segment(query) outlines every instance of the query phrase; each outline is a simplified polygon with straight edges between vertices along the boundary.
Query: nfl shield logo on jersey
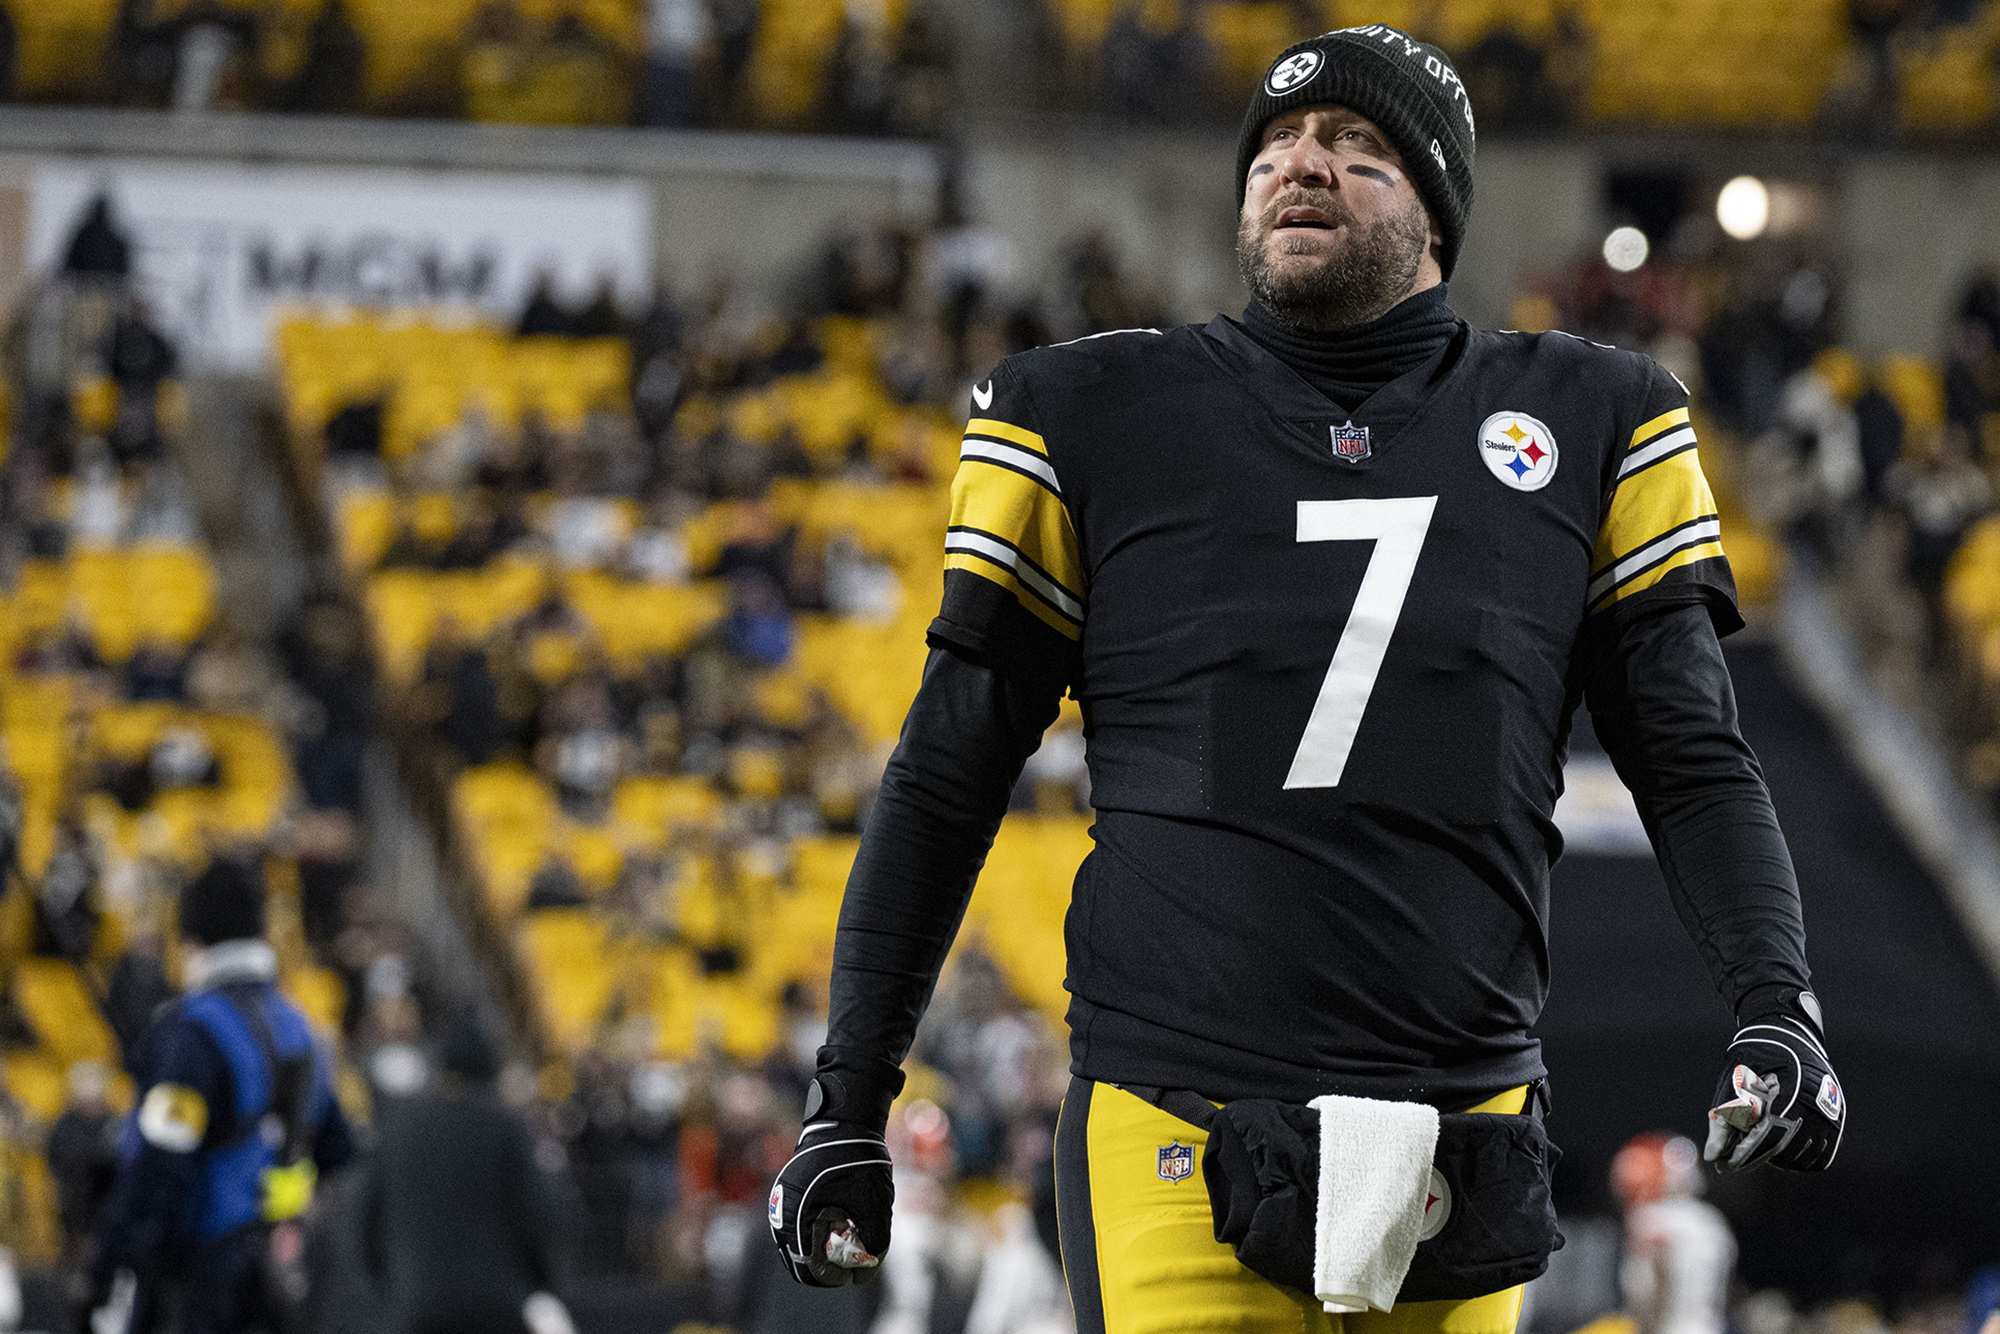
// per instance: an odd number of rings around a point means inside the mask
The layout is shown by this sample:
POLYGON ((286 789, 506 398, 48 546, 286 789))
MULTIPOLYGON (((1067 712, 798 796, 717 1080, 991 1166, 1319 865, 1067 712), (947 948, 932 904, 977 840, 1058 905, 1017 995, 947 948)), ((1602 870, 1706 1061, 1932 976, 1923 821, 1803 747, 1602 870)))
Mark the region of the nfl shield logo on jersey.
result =
POLYGON ((1176 1184, 1192 1175, 1194 1164, 1194 1151, 1191 1145, 1175 1142, 1159 1148, 1157 1173, 1161 1180, 1176 1184))
POLYGON ((1336 424, 1331 427, 1332 450, 1336 458, 1352 463, 1357 463, 1370 458, 1369 429, 1365 426, 1358 426, 1350 424, 1336 424))
POLYGON ((1555 474, 1558 461, 1557 448, 1552 432, 1538 420, 1521 412, 1501 411, 1489 416, 1480 429, 1477 446, 1481 458, 1493 476, 1510 488, 1522 491, 1536 491, 1548 484, 1555 474))

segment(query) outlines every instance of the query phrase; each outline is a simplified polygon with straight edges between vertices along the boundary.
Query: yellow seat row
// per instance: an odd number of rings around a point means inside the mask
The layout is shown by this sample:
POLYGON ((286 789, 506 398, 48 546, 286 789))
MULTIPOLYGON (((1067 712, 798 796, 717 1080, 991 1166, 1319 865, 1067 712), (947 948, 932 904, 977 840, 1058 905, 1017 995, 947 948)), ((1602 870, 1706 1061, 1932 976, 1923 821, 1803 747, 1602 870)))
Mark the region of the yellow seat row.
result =
MULTIPOLYGON (((856 847, 853 838, 804 839, 796 848, 793 886, 768 894, 754 922, 735 927, 755 937, 741 952, 746 966, 734 973, 704 976, 693 952, 682 946, 656 946, 619 938, 608 916, 589 908, 547 909, 524 915, 515 931, 516 949, 529 979, 538 1022, 554 1049, 571 1056, 594 1042, 615 1011, 650 1015, 661 1057, 684 1059, 710 1041, 742 1059, 759 1059, 777 1037, 778 998, 789 981, 822 987, 829 970, 841 896, 856 847)), ((1076 867, 1091 847, 1087 819, 1016 816, 1003 824, 961 934, 961 947, 983 947, 996 959, 1015 991, 1040 1013, 1059 1025, 1065 1010, 1063 920, 1076 867)), ((711 943, 690 932, 693 944, 711 943)))
POLYGON ((293 427, 313 431, 344 405, 384 397, 383 454, 391 462, 408 457, 436 435, 454 426, 468 409, 478 409, 494 424, 516 425, 531 410, 558 427, 575 428, 591 408, 625 401, 631 373, 629 345, 617 337, 580 340, 543 336, 514 338, 491 326, 442 327, 420 320, 387 320, 361 316, 339 321, 295 314, 281 322, 275 335, 280 381, 293 427))
POLYGON ((199 550, 171 545, 147 545, 129 549, 74 551, 63 561, 29 560, 20 567, 13 596, 0 601, 0 619, 9 642, 54 632, 73 620, 89 633, 100 655, 110 662, 125 662, 139 645, 154 641, 185 646, 200 636, 215 616, 214 573, 199 550))
MULTIPOLYGON (((542 568, 532 563, 504 559, 472 572, 382 571, 368 577, 363 598, 379 661, 390 679, 404 685, 416 680, 442 617, 451 617, 464 635, 476 640, 532 610, 547 596, 550 584, 542 568)), ((678 654, 726 613, 728 589, 719 580, 671 586, 625 580, 602 572, 577 570, 561 578, 565 599, 587 625, 595 643, 614 664, 631 670, 653 656, 678 654)), ((559 680, 579 665, 584 648, 572 635, 552 631, 529 645, 530 669, 547 681, 559 680)))

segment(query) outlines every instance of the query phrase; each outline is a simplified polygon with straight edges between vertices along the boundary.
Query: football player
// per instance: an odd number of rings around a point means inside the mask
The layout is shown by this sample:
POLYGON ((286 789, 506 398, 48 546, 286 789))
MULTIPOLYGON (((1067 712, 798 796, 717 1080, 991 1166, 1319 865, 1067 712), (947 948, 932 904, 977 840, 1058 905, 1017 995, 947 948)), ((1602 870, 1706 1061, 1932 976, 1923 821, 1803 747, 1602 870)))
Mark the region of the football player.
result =
POLYGON ((890 1242, 891 1169, 880 1139, 900 1069, 1014 782, 1068 689, 1083 704, 1096 826, 1066 921, 1073 1071, 1056 1145, 1062 1249, 1080 1330, 1512 1334, 1522 1290, 1345 1315, 1257 1276, 1220 1242, 1186 1147, 1203 1136, 1128 1088, 1304 1102, 1328 1093, 1520 1114, 1544 1071, 1532 1029, 1548 991, 1548 875, 1562 844, 1553 819, 1572 712, 1581 701, 1639 806, 1680 916, 1741 1028, 1724 1061, 1705 1152, 1720 1168, 1824 1169, 1837 1149, 1845 1111, 1827 1060, 1792 866, 1757 762, 1741 738, 1719 638, 1742 624, 1682 385, 1647 358, 1569 337, 1471 330, 1445 302, 1473 196, 1474 111, 1445 53, 1382 24, 1328 33, 1281 53, 1251 100, 1238 145, 1239 263, 1253 300, 1240 321, 1111 333, 1008 357, 977 390, 954 485, 943 606, 928 635, 933 651, 848 884, 835 951, 830 1024, 797 1153, 772 1190, 771 1227, 800 1281, 833 1285, 867 1273, 890 1242))

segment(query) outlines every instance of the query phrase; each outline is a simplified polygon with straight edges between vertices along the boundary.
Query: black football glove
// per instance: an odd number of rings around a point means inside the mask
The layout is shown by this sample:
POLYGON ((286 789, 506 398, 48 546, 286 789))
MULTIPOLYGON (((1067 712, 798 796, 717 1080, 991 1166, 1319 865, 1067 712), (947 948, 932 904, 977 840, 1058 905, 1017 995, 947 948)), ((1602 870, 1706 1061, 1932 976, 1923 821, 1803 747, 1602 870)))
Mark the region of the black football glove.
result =
POLYGON ((1723 1171, 1745 1170, 1766 1163, 1791 1171, 1821 1171, 1832 1164, 1843 1136, 1847 1107, 1826 1053, 1819 1004, 1811 992, 1768 986, 1750 998, 1728 1051, 1729 1065, 1717 1086, 1703 1158, 1723 1171))
POLYGON ((873 1281, 889 1245, 894 1192, 891 1160, 882 1130, 892 1092, 860 1087, 861 1081, 823 1072, 808 1093, 805 1126, 794 1153, 771 1186, 767 1217, 775 1240, 795 1281, 811 1286, 830 1287, 873 1281))

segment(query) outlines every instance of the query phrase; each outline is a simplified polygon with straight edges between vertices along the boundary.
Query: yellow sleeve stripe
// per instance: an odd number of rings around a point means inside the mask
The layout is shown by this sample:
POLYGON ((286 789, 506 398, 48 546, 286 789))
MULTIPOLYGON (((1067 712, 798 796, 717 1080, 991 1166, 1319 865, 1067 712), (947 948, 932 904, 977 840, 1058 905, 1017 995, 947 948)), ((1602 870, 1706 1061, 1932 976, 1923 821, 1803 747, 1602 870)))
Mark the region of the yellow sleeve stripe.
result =
POLYGON ((1051 487, 1023 470, 979 457, 967 457, 961 464, 953 481, 950 529, 985 534, 1001 541, 1031 564, 1036 573, 1056 587, 1075 606, 1062 609, 1080 618, 1087 587, 1078 541, 1066 507, 1051 487))
POLYGON ((1700 537, 1696 535, 1680 546, 1667 545, 1666 555, 1638 569, 1623 582, 1592 598, 1589 610, 1594 612, 1653 586, 1672 570, 1706 559, 1723 558, 1725 554, 1718 536, 1700 537))
POLYGON ((1696 519, 1713 514, 1717 508, 1694 449, 1686 449, 1661 459, 1636 475, 1620 480, 1600 529, 1591 564, 1594 581, 1612 567, 1661 537, 1696 519))
POLYGON ((1672 427, 1687 424, 1690 420, 1690 409, 1684 406, 1660 415, 1637 428, 1631 437, 1630 448, 1636 450, 1644 443, 1656 435, 1672 427))
POLYGON ((968 422, 965 432, 966 436, 983 436, 1003 442, 1014 444, 1046 456, 1047 450, 1043 437, 1031 431, 997 419, 975 418, 968 422))
POLYGON ((966 571, 995 583, 1010 592, 1025 609, 1068 639, 1078 640, 1081 633, 1081 625, 1066 617, 1024 587, 1011 568, 971 552, 948 551, 945 563, 946 569, 966 571))

